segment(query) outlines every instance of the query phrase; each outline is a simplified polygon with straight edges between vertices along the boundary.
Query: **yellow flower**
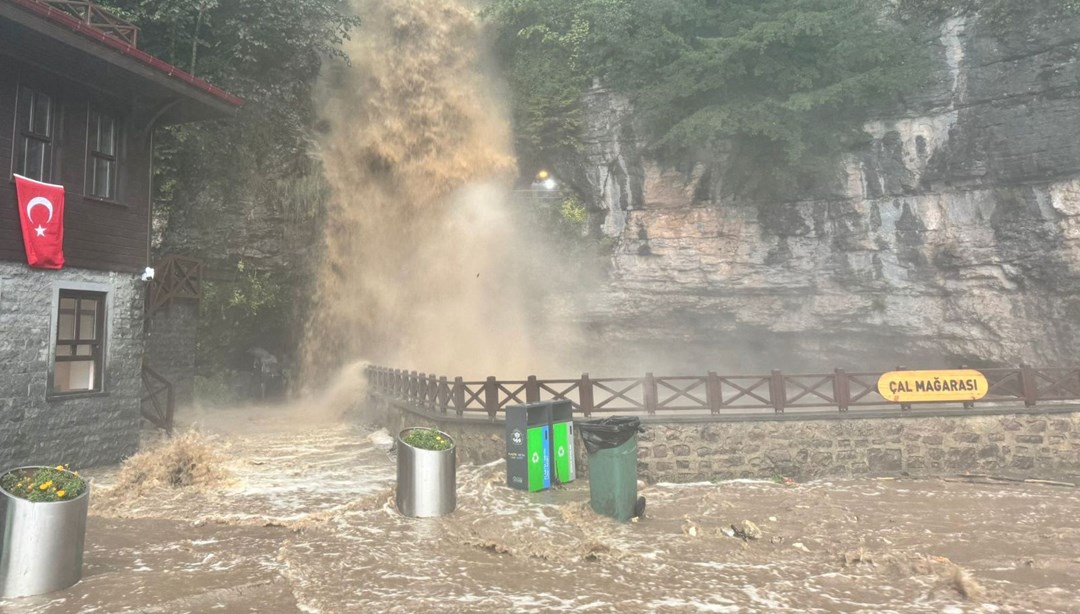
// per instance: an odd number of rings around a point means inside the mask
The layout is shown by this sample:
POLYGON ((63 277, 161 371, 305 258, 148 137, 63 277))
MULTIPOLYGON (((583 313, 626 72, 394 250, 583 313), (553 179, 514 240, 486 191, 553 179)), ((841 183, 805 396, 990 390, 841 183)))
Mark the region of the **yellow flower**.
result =
POLYGON ((64 471, 65 469, 64 465, 61 464, 56 467, 56 470, 60 471, 64 471))
POLYGON ((61 498, 65 496, 66 492, 67 491, 62 490, 58 490, 60 491, 57 491, 56 495, 61 498))
POLYGON ((47 490, 52 484, 51 480, 41 484, 39 487, 40 490, 43 491, 47 490))

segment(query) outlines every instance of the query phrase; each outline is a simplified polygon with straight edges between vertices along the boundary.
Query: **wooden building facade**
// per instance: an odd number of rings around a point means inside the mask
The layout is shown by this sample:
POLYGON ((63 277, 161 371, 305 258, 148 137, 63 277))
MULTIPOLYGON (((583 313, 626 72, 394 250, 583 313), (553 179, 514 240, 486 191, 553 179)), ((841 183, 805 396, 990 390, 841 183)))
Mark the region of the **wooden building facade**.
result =
POLYGON ((0 296, 0 463, 63 462, 90 464, 116 461, 137 446, 142 381, 143 330, 146 283, 141 274, 151 263, 150 242, 153 134, 158 127, 187 122, 229 118, 241 104, 241 100, 139 50, 134 44, 138 30, 82 0, 0 0, 0 174, 0 296), (64 244, 65 268, 55 271, 28 268, 24 247, 14 174, 65 187, 64 244))

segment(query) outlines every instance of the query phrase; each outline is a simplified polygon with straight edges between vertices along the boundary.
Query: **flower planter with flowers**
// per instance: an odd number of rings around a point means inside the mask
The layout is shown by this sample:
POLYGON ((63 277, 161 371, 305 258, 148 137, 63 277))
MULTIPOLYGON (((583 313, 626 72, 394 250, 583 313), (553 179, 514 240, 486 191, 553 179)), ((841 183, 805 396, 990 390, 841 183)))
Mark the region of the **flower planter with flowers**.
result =
POLYGON ((403 515, 411 517, 436 517, 452 513, 456 506, 456 447, 452 438, 447 434, 436 429, 410 428, 402 431, 398 436, 396 501, 398 509, 403 515))
POLYGON ((0 474, 0 598, 21 597, 46 593, 70 587, 81 579, 84 543, 89 497, 89 484, 75 472, 59 467, 21 467, 0 474))

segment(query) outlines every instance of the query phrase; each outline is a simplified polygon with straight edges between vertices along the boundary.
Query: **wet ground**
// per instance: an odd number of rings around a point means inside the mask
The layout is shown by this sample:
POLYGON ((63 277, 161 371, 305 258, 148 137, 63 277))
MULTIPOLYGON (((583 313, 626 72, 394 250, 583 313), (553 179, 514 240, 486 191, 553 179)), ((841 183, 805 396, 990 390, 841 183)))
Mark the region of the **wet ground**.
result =
POLYGON ((88 524, 84 580, 68 591, 0 603, 0 612, 62 613, 107 612, 504 612, 508 611, 663 612, 1080 612, 1080 506, 1076 489, 1032 484, 978 484, 940 480, 877 480, 818 482, 788 486, 762 482, 648 486, 648 516, 639 523, 617 524, 590 512, 586 481, 557 491, 529 495, 505 488, 502 463, 459 469, 459 510, 444 519, 404 519, 393 507, 394 459, 369 441, 370 429, 345 425, 297 427, 294 420, 247 421, 233 417, 216 440, 232 478, 200 487, 126 495, 107 491, 117 478, 117 470, 95 471, 95 495, 110 505, 96 505, 88 524), (762 538, 746 541, 727 535, 746 519, 761 527, 762 538))

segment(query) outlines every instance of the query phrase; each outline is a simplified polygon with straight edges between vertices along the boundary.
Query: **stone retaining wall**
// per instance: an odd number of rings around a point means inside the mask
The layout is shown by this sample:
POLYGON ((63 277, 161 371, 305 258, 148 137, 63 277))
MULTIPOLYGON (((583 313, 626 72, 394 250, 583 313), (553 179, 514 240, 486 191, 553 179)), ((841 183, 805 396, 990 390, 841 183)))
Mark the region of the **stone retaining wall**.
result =
MULTIPOLYGON (((1017 410, 995 414, 952 415, 947 411, 900 416, 895 414, 796 419, 787 416, 776 420, 679 422, 643 420, 644 430, 638 442, 639 476, 648 481, 684 482, 783 476, 801 480, 834 477, 889 476, 901 475, 934 476, 976 473, 1019 478, 1035 477, 1074 480, 1080 477, 1080 408, 1055 408, 1032 412, 1017 410)), ((417 412, 373 395, 377 418, 392 434, 411 426, 436 426, 456 438, 462 462, 485 463, 505 457, 504 423, 456 419, 417 412)), ((577 443, 579 475, 588 472, 580 436, 577 443)))
POLYGON ((189 406, 193 400, 197 325, 199 302, 194 300, 177 300, 156 313, 149 319, 145 336, 145 345, 144 364, 161 375, 173 385, 176 408, 189 406))

